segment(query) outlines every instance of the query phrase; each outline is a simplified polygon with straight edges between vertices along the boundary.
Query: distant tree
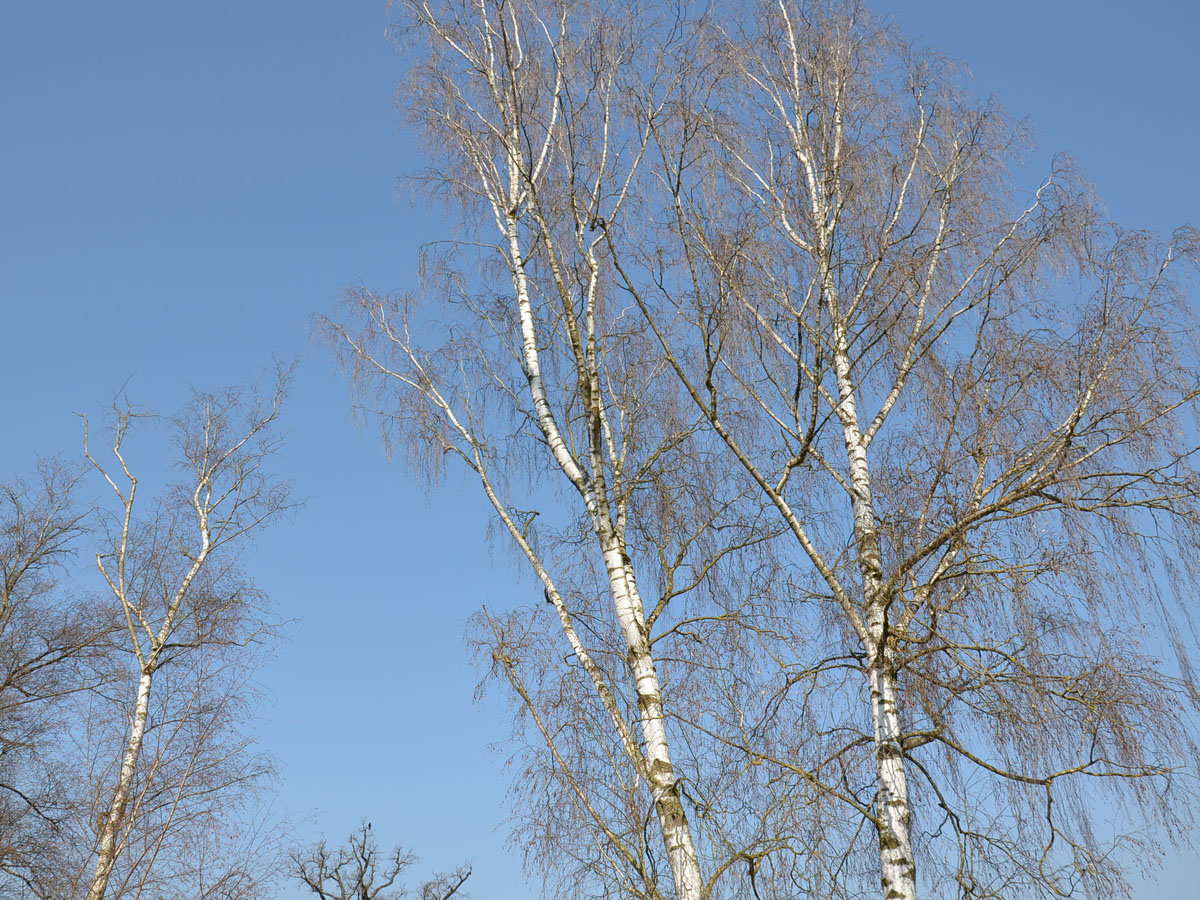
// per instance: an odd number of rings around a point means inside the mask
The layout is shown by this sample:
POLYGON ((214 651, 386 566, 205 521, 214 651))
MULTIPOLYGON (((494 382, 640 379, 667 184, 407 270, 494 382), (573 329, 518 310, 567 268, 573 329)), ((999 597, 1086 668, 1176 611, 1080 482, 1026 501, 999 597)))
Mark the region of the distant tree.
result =
MULTIPOLYGON (((365 822, 351 834, 344 845, 331 849, 323 839, 307 849, 292 851, 292 875, 322 900, 398 900, 409 895, 408 887, 398 882, 403 874, 417 861, 414 855, 398 845, 385 853, 379 850, 372 823, 365 822)), ((438 874, 420 887, 420 900, 449 900, 454 896, 465 896, 463 888, 471 873, 471 868, 464 865, 449 873, 438 874)))
POLYGON ((270 475, 266 466, 280 442, 276 425, 285 386, 282 377, 266 395, 242 387, 210 394, 197 392, 184 410, 170 421, 181 479, 143 514, 139 480, 125 450, 131 429, 144 416, 127 405, 117 407, 108 434, 113 467, 94 453, 90 436, 85 454, 118 502, 108 528, 110 544, 96 554, 96 564, 120 615, 123 650, 133 664, 126 680, 96 700, 85 744, 93 806, 92 835, 78 834, 78 842, 94 847, 79 889, 64 882, 61 896, 86 893, 88 899, 153 896, 248 897, 274 873, 268 848, 275 836, 245 816, 271 767, 238 731, 248 697, 246 677, 256 647, 271 631, 262 618, 262 596, 238 566, 238 551, 257 530, 276 520, 292 506, 287 485, 270 475))

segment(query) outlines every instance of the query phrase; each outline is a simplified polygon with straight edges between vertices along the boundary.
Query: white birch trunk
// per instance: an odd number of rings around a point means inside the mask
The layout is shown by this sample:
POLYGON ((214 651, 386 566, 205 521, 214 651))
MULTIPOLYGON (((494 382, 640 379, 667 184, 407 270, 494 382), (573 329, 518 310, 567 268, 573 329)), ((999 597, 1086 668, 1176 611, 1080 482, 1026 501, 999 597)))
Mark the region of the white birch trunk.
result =
POLYGON ((876 810, 882 891, 885 900, 917 900, 915 865, 911 834, 911 813, 902 748, 894 656, 887 631, 887 598, 883 596, 882 561, 875 519, 866 444, 859 424, 844 328, 836 328, 834 363, 839 392, 838 414, 842 424, 850 478, 855 535, 866 603, 869 640, 865 648, 868 658, 868 678, 876 761, 876 810))
POLYGON ((879 820, 878 832, 880 853, 882 890, 885 900, 916 900, 915 864, 911 836, 911 816, 905 768, 900 739, 901 729, 897 705, 896 677, 891 665, 891 652, 885 648, 874 655, 881 662, 870 667, 869 678, 876 756, 877 784, 876 814, 879 820))
POLYGON ((116 789, 101 829, 98 857, 95 873, 86 900, 103 900, 117 855, 119 834, 122 826, 147 725, 149 704, 153 677, 153 668, 142 671, 139 683, 134 715, 116 789))
MULTIPOLYGON (((515 217, 509 214, 504 217, 504 236, 507 242, 521 329, 523 363, 539 427, 557 464, 581 495, 600 543, 614 605, 627 650, 627 661, 634 679, 648 777, 660 828, 670 863, 678 900, 704 900, 704 886, 695 845, 671 760, 663 710, 661 687, 645 627, 644 609, 623 545, 615 528, 601 476, 589 477, 572 455, 558 427, 543 383, 538 350, 538 337, 515 217)), ((598 379, 593 380, 593 402, 598 404, 598 379)), ((515 178, 510 182, 510 191, 516 195, 515 178)), ((594 408, 587 413, 598 418, 600 412, 594 408)))
POLYGON ((665 724, 660 683, 644 623, 644 608, 623 550, 614 536, 601 537, 605 544, 604 557, 619 623, 626 641, 628 664, 634 678, 649 781, 679 900, 702 900, 704 889, 697 852, 673 767, 665 724))

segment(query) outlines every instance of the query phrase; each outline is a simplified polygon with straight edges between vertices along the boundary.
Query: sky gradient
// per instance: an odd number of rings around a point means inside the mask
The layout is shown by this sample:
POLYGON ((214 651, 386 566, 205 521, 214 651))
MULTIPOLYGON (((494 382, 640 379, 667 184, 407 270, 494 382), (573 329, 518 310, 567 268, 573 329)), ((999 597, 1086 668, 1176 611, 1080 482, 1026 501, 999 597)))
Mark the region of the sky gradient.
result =
MULTIPOLYGON (((284 767, 281 804, 303 822, 303 834, 340 840, 364 816, 384 841, 404 841, 434 869, 473 859, 476 900, 515 900, 536 894, 519 884, 519 852, 503 849, 503 757, 487 748, 509 729, 496 699, 473 702, 477 674, 467 662, 463 633, 467 617, 483 603, 503 607, 522 601, 533 584, 517 579, 508 554, 485 545, 485 510, 472 487, 452 472, 444 487, 429 493, 407 467, 385 461, 378 439, 352 423, 346 390, 323 351, 308 346, 309 316, 332 308, 347 284, 389 291, 414 287, 417 248, 448 229, 442 216, 397 197, 396 178, 420 165, 419 147, 401 130, 392 95, 404 67, 386 39, 383 0, 87 4, 45 0, 0 1, 0 383, 4 383, 0 478, 28 471, 38 454, 77 453, 82 432, 73 411, 98 411, 123 384, 135 402, 170 412, 189 388, 252 380, 273 358, 302 358, 284 423, 290 435, 279 467, 308 501, 304 511, 261 538, 251 568, 293 625, 261 678, 273 702, 262 710, 259 734, 284 767)), ((874 3, 936 49, 970 64, 979 93, 1000 96, 1014 114, 1034 121, 1045 161, 1054 150, 1072 153, 1097 184, 1113 215, 1126 225, 1165 231, 1200 218, 1195 85, 1200 84, 1197 5, 1183 2, 948 2, 874 3)), ((1200 867, 1177 862, 1142 898, 1188 896, 1200 867)))

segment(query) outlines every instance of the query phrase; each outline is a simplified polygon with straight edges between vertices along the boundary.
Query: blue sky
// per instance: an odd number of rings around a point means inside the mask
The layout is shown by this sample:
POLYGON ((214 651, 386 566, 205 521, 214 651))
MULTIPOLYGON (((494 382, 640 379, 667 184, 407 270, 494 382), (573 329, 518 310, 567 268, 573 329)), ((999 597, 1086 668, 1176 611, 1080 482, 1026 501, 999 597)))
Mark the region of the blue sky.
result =
MULTIPOLYGON (((476 704, 462 638, 465 618, 482 603, 505 606, 522 598, 506 554, 486 549, 484 511, 472 490, 455 479, 430 495, 404 466, 387 464, 375 436, 359 432, 350 419, 346 392, 322 352, 308 348, 308 316, 331 308, 348 283, 392 290, 413 286, 417 247, 447 229, 441 216, 396 199, 396 177, 420 164, 416 146, 400 129, 392 95, 403 68, 386 40, 384 0, 93 4, 52 0, 2 0, 0 8, 0 380, 4 385, 0 476, 26 471, 38 453, 76 452, 81 432, 72 411, 97 410, 122 383, 139 403, 170 412, 191 385, 212 386, 250 379, 274 356, 303 356, 287 418, 289 442, 280 466, 308 500, 305 511, 261 539, 253 569, 295 625, 262 677, 275 703, 262 711, 261 735, 285 767, 282 802, 338 839, 365 815, 383 838, 406 841, 434 868, 475 860, 474 897, 506 900, 534 894, 519 886, 519 854, 503 850, 503 760, 486 747, 508 731, 495 703, 476 704), (436 687, 421 676, 436 670, 436 687)), ((980 93, 1000 95, 1015 114, 1033 119, 1044 151, 1070 151, 1096 180, 1114 215, 1128 225, 1164 230, 1200 219, 1195 85, 1200 83, 1199 10, 1183 0, 1124 2, 878 2, 934 47, 970 63, 980 93)), ((1187 867, 1181 864, 1141 896, 1183 896, 1187 867)))

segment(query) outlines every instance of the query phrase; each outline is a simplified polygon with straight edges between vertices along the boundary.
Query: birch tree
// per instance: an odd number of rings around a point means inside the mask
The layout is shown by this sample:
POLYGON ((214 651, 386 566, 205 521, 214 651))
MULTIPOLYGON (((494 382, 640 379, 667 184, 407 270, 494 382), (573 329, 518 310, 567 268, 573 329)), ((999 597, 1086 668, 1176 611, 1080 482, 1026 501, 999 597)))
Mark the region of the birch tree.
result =
POLYGON ((890 900, 926 893, 967 897, 1119 892, 1137 834, 1169 834, 1186 819, 1188 783, 1173 773, 1191 745, 1192 663, 1175 604, 1192 576, 1196 495, 1190 455, 1197 380, 1184 277, 1196 244, 1187 230, 1162 243, 1108 223, 1084 178, 1064 159, 1025 192, 1012 179, 1029 135, 996 104, 972 99, 954 65, 913 46, 854 4, 766 3, 696 12, 664 4, 404 4, 417 64, 409 106, 436 164, 418 183, 453 204, 465 233, 425 256, 425 293, 441 307, 356 290, 339 321, 324 323, 352 373, 360 404, 433 475, 452 457, 476 474, 501 527, 538 579, 559 631, 546 632, 531 609, 481 615, 479 652, 516 699, 520 730, 550 751, 514 757, 528 843, 614 892, 659 897, 656 844, 665 847, 676 897, 881 893, 890 900), (1111 802, 1130 810, 1129 828, 1105 829, 1096 814, 1111 802), (639 820, 641 786, 649 785, 655 815, 639 820))
POLYGON ((812 582, 797 607, 798 627, 824 630, 827 651, 780 665, 778 714, 809 713, 817 696, 843 746, 816 762, 761 744, 755 753, 799 784, 815 784, 873 830, 884 898, 916 898, 918 860, 925 860, 925 891, 964 897, 1127 893, 1119 862, 1144 830, 1172 833, 1189 818, 1186 780, 1172 774, 1192 756, 1194 638, 1186 602, 1194 585, 1200 485, 1193 464, 1198 374, 1195 323, 1185 290, 1198 241, 1186 228, 1164 241, 1107 223, 1084 180, 1065 159, 1025 192, 1010 177, 1028 137, 995 103, 974 100, 952 65, 911 45, 856 4, 760 3, 752 20, 726 23, 712 43, 721 74, 692 66, 672 114, 648 115, 654 165, 635 189, 645 230, 605 223, 613 264, 699 414, 777 514, 812 582), (1130 814, 1113 832, 1100 825, 1110 802, 1130 814))
MULTIPOLYGON (((627 542, 630 491, 644 475, 638 468, 653 461, 653 449, 634 448, 629 423, 642 415, 628 385, 609 385, 604 355, 615 337, 599 308, 598 235, 587 235, 589 219, 620 210, 605 167, 594 173, 597 195, 582 207, 559 209, 540 199, 547 163, 557 158, 556 97, 529 94, 510 77, 512 68, 525 63, 523 41, 542 41, 530 67, 581 64, 561 6, 547 22, 531 11, 490 5, 436 13, 424 6, 411 10, 419 26, 427 30, 447 72, 433 70, 430 97, 446 120, 440 136, 463 167, 477 170, 461 182, 487 208, 496 252, 511 279, 503 303, 481 311, 481 320, 495 328, 504 353, 515 351, 523 385, 501 369, 507 359, 481 358, 486 375, 525 421, 514 437, 526 440, 532 462, 546 463, 573 495, 574 513, 586 519, 587 539, 602 570, 613 619, 620 631, 629 687, 636 712, 634 723, 608 668, 595 661, 578 629, 572 602, 531 532, 531 513, 508 502, 496 468, 497 449, 474 385, 454 379, 449 385, 409 337, 407 324, 392 304, 365 297, 356 317, 370 333, 341 332, 361 371, 393 380, 398 391, 417 396, 422 410, 412 414, 444 452, 452 453, 477 475, 499 521, 540 582, 569 649, 586 672, 609 728, 618 736, 622 758, 650 793, 676 896, 692 900, 706 896, 695 837, 681 794, 665 720, 661 677, 648 640, 646 609, 627 542), (462 87, 472 95, 458 103, 448 69, 467 74, 462 87)), ((591 823, 604 832, 638 896, 662 896, 643 856, 630 849, 612 825, 602 820, 591 823)), ((604 60, 598 78, 610 77, 614 60, 604 60)), ((668 433, 657 437, 664 445, 679 438, 668 433)), ((539 77, 562 78, 551 70, 539 77)), ((575 800, 588 808, 586 795, 575 800)))
POLYGON ((182 479, 144 513, 139 478, 127 452, 127 439, 141 415, 130 407, 117 407, 108 437, 111 449, 107 460, 87 445, 86 456, 118 502, 109 545, 96 554, 96 566, 120 613, 124 646, 132 661, 131 696, 119 703, 127 723, 115 764, 103 758, 104 732, 95 737, 96 814, 89 874, 81 887, 89 900, 168 893, 185 885, 197 896, 248 896, 269 871, 268 858, 252 859, 263 830, 245 822, 243 834, 228 834, 221 824, 235 818, 269 770, 238 731, 248 655, 268 632, 260 610, 262 597, 238 566, 238 550, 258 529, 277 519, 290 505, 287 486, 270 475, 264 466, 279 444, 276 423, 283 395, 283 379, 264 397, 246 388, 196 395, 171 425, 182 479), (258 872, 243 863, 263 863, 258 872))
POLYGON ((746 605, 716 579, 771 532, 737 503, 746 486, 702 446, 682 457, 698 426, 632 310, 614 306, 602 223, 623 221, 646 137, 622 105, 628 73, 653 78, 667 39, 683 54, 683 32, 641 41, 649 10, 619 4, 468 2, 400 4, 407 42, 419 56, 407 96, 414 124, 425 129, 433 165, 416 182, 461 212, 462 238, 428 250, 425 261, 426 300, 354 290, 338 317, 321 325, 349 371, 360 408, 379 421, 387 441, 410 450, 418 470, 437 477, 449 460, 462 465, 477 479, 501 533, 536 580, 534 605, 514 612, 485 611, 476 624, 484 663, 515 699, 524 746, 518 815, 532 861, 566 877, 571 889, 652 898, 706 899, 760 852, 768 819, 785 814, 750 766, 721 771, 727 746, 696 730, 685 739, 672 730, 673 706, 719 691, 698 648, 700 631, 721 631, 746 605))

